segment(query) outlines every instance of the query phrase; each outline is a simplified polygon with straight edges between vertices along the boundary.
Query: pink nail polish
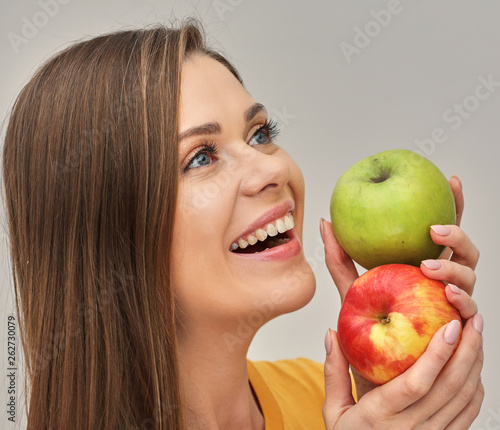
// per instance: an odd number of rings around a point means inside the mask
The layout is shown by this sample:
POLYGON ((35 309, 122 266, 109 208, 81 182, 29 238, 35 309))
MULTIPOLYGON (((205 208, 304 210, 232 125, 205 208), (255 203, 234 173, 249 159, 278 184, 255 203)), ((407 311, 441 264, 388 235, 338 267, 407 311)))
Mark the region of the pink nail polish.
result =
POLYGON ((455 179, 462 188, 462 184, 461 181, 459 177, 455 175, 452 175, 450 179, 455 179))
POLYGON ((332 348, 331 342, 330 329, 328 329, 325 338, 325 348, 327 355, 330 355, 331 353, 331 346, 332 348))
POLYGON ((450 288, 453 293, 458 295, 461 294, 461 289, 455 285, 450 283, 451 284, 448 284, 450 288))
POLYGON ((444 332, 444 341, 450 345, 454 345, 457 341, 460 333, 460 329, 461 325, 459 321, 458 320, 454 320, 449 323, 448 324, 444 332))
POLYGON ((440 262, 437 260, 427 259, 429 260, 423 260, 422 262, 426 268, 433 270, 436 270, 441 268, 442 266, 441 262, 440 262))
POLYGON ((323 229, 323 223, 324 219, 322 217, 320 220, 320 234, 323 242, 324 242, 323 229))
POLYGON ((484 323, 482 316, 479 314, 475 314, 472 321, 472 324, 474 328, 477 332, 482 333, 483 329, 484 323))
POLYGON ((447 236, 451 234, 451 229, 449 226, 443 225, 432 225, 431 228, 436 234, 443 236, 447 236))

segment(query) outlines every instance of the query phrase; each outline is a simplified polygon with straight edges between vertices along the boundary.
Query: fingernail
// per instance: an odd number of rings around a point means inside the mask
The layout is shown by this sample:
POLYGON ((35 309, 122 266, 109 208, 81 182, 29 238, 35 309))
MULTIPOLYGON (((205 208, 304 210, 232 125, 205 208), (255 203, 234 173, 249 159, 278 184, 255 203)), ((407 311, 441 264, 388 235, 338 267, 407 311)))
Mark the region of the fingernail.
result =
POLYGON ((444 340, 450 345, 454 345, 457 341, 460 333, 461 323, 457 320, 452 320, 448 325, 445 330, 444 335, 444 340))
POLYGON ((331 346, 332 348, 331 342, 330 329, 328 329, 325 338, 325 348, 327 355, 330 355, 331 353, 331 346))
POLYGON ((460 293, 461 295, 461 289, 455 285, 450 283, 451 284, 448 284, 452 292, 459 295, 460 293))
POLYGON ((437 260, 427 259, 429 260, 423 260, 422 262, 426 268, 427 267, 428 269, 435 270, 440 269, 442 266, 441 262, 440 262, 437 260))
POLYGON ((323 231, 323 223, 324 219, 322 217, 320 220, 320 234, 323 242, 324 242, 323 231))
POLYGON ((433 231, 439 235, 443 236, 447 236, 451 234, 451 229, 449 226, 445 225, 432 225, 431 228, 433 231))
POLYGON ((482 333, 483 331, 484 322, 482 316, 479 314, 477 314, 473 316, 472 324, 474 328, 477 332, 482 333))
POLYGON ((455 175, 452 175, 451 178, 453 178, 457 180, 461 187, 462 184, 461 181, 459 177, 455 175))

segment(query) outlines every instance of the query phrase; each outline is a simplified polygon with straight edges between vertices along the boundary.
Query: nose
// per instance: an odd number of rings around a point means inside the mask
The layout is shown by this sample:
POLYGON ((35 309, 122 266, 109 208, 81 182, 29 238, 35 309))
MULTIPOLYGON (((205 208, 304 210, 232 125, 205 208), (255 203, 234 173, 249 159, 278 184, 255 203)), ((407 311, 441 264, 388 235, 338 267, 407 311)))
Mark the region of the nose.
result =
POLYGON ((252 196, 262 192, 273 191, 279 191, 289 182, 290 176, 290 166, 287 161, 275 153, 267 154, 256 149, 247 146, 245 152, 246 154, 242 157, 240 166, 244 165, 244 172, 241 181, 240 189, 243 195, 252 196))

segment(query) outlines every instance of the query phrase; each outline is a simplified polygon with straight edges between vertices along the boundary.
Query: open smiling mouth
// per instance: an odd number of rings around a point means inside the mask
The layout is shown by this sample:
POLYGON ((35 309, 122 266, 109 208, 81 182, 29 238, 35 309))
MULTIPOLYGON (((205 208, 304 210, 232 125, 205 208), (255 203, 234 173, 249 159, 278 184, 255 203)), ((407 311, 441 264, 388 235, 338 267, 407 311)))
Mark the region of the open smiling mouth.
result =
POLYGON ((294 226, 294 220, 290 211, 288 214, 271 222, 240 238, 235 242, 232 243, 230 250, 235 253, 243 253, 248 254, 253 253, 257 253, 288 243, 291 238, 291 231, 294 226))

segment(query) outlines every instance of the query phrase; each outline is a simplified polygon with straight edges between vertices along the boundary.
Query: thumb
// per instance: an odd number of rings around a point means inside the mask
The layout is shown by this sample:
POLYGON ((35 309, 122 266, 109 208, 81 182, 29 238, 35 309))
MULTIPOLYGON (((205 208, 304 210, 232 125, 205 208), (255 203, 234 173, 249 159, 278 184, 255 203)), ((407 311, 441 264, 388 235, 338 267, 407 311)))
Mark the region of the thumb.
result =
POLYGON ((340 294, 342 302, 348 289, 358 277, 357 271, 353 261, 341 247, 336 238, 331 223, 322 218, 320 222, 320 231, 325 249, 325 258, 327 267, 340 294))
MULTIPOLYGON (((453 176, 449 179, 449 183, 453 193, 455 202, 456 212, 456 225, 460 226, 464 208, 464 198, 463 193, 462 184, 460 180, 457 176, 453 176)), ((440 257, 440 259, 448 259, 452 256, 453 252, 448 246, 440 257)))
POLYGON ((323 407, 323 415, 325 423, 327 429, 333 429, 343 413, 355 404, 352 394, 351 378, 349 372, 349 364, 345 358, 339 346, 336 332, 329 329, 325 338, 325 346, 327 354, 324 367, 325 379, 325 401, 323 407))
POLYGON ((460 226, 464 208, 464 198, 463 193, 462 184, 460 180, 457 176, 452 176, 449 181, 450 186, 452 190, 454 196, 456 209, 456 226, 460 226))

